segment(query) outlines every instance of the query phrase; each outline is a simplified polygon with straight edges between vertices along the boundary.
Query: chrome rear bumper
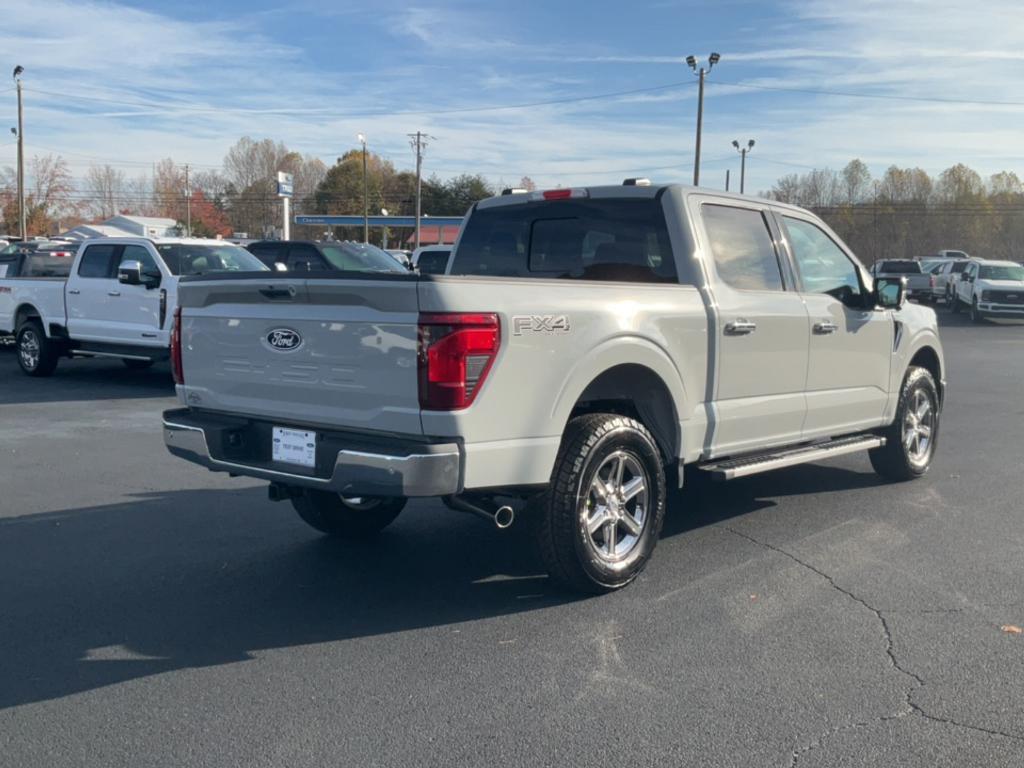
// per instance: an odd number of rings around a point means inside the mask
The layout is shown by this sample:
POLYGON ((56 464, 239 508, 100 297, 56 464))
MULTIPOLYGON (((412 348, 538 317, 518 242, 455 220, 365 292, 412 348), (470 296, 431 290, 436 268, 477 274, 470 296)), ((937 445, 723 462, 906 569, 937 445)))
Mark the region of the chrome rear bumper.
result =
POLYGON ((163 429, 165 445, 172 454, 215 471, 259 478, 284 484, 330 491, 345 495, 424 497, 454 495, 461 491, 461 450, 457 443, 394 443, 393 447, 382 444, 372 447, 363 444, 337 448, 339 440, 336 432, 317 449, 317 470, 242 456, 218 456, 211 448, 208 432, 217 432, 213 445, 224 445, 223 433, 234 431, 242 433, 247 426, 226 427, 221 419, 211 419, 209 424, 203 424, 203 418, 183 409, 164 413, 163 429))

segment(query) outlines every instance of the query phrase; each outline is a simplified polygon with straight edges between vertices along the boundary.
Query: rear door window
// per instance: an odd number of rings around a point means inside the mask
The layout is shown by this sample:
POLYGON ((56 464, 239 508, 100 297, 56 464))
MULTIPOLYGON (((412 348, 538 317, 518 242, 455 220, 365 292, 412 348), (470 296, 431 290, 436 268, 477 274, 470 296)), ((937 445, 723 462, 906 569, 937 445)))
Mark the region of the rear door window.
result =
POLYGON ((468 218, 453 259, 450 274, 642 282, 675 282, 677 278, 666 225, 660 201, 656 199, 574 199, 553 201, 534 201, 502 205, 475 210, 468 218))
POLYGON ((247 249, 262 262, 267 266, 273 269, 276 263, 286 264, 286 251, 287 245, 283 243, 264 242, 252 244, 247 249))
POLYGON ((719 277, 732 287, 740 290, 777 291, 785 290, 780 264, 766 220, 762 212, 758 210, 713 204, 706 204, 701 207, 704 226, 719 277))
POLYGON ((289 271, 322 271, 327 268, 323 259, 317 249, 312 246, 304 244, 294 244, 289 247, 289 254, 287 264, 289 271))
POLYGON ((77 275, 83 278, 111 278, 114 258, 120 246, 109 244, 98 245, 87 246, 81 258, 77 275))
POLYGON ((426 251, 420 254, 417 260, 417 270, 423 274, 444 274, 449 259, 450 251, 426 251))

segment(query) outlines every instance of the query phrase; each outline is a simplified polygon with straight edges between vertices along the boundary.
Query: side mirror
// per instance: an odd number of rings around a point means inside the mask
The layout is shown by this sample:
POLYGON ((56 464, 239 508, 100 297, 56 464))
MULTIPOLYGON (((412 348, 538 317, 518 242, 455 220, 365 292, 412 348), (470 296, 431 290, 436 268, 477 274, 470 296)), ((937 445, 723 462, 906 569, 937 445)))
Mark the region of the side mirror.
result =
POLYGON ((874 292, 875 303, 877 307, 885 309, 901 309, 906 301, 907 283, 906 278, 880 278, 875 281, 874 292))
POLYGON ((130 285, 141 285, 143 282, 141 262, 136 260, 130 260, 121 263, 118 268, 118 281, 123 284, 130 285))
POLYGON ((144 271, 141 262, 136 260, 128 260, 120 264, 118 268, 118 282, 127 285, 144 285, 147 289, 157 287, 161 281, 161 276, 158 272, 144 271))

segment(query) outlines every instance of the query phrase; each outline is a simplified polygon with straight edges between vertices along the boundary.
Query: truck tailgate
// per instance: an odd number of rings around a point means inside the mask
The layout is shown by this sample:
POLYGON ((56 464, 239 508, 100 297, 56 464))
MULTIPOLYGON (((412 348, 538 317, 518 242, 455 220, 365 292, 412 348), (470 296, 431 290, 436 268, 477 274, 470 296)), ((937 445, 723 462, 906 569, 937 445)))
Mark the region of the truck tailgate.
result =
POLYGON ((276 420, 282 423, 422 435, 417 385, 417 288, 415 276, 400 275, 386 278, 280 277, 186 280, 180 284, 179 302, 182 308, 183 397, 188 406, 276 420))

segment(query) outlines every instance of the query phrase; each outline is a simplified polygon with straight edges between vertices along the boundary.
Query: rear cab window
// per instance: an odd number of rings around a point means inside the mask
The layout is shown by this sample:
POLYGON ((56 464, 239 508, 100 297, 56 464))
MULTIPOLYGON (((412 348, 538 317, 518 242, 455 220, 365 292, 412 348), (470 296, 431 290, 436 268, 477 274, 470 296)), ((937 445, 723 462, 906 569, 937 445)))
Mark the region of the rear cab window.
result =
POLYGON ((468 217, 448 274, 528 278, 593 280, 660 283, 677 282, 677 274, 661 203, 657 198, 574 198, 554 201, 531 201, 477 209, 468 217))
POLYGON ((881 262, 876 270, 880 273, 895 274, 922 274, 922 268, 920 263, 912 260, 891 260, 881 262))

